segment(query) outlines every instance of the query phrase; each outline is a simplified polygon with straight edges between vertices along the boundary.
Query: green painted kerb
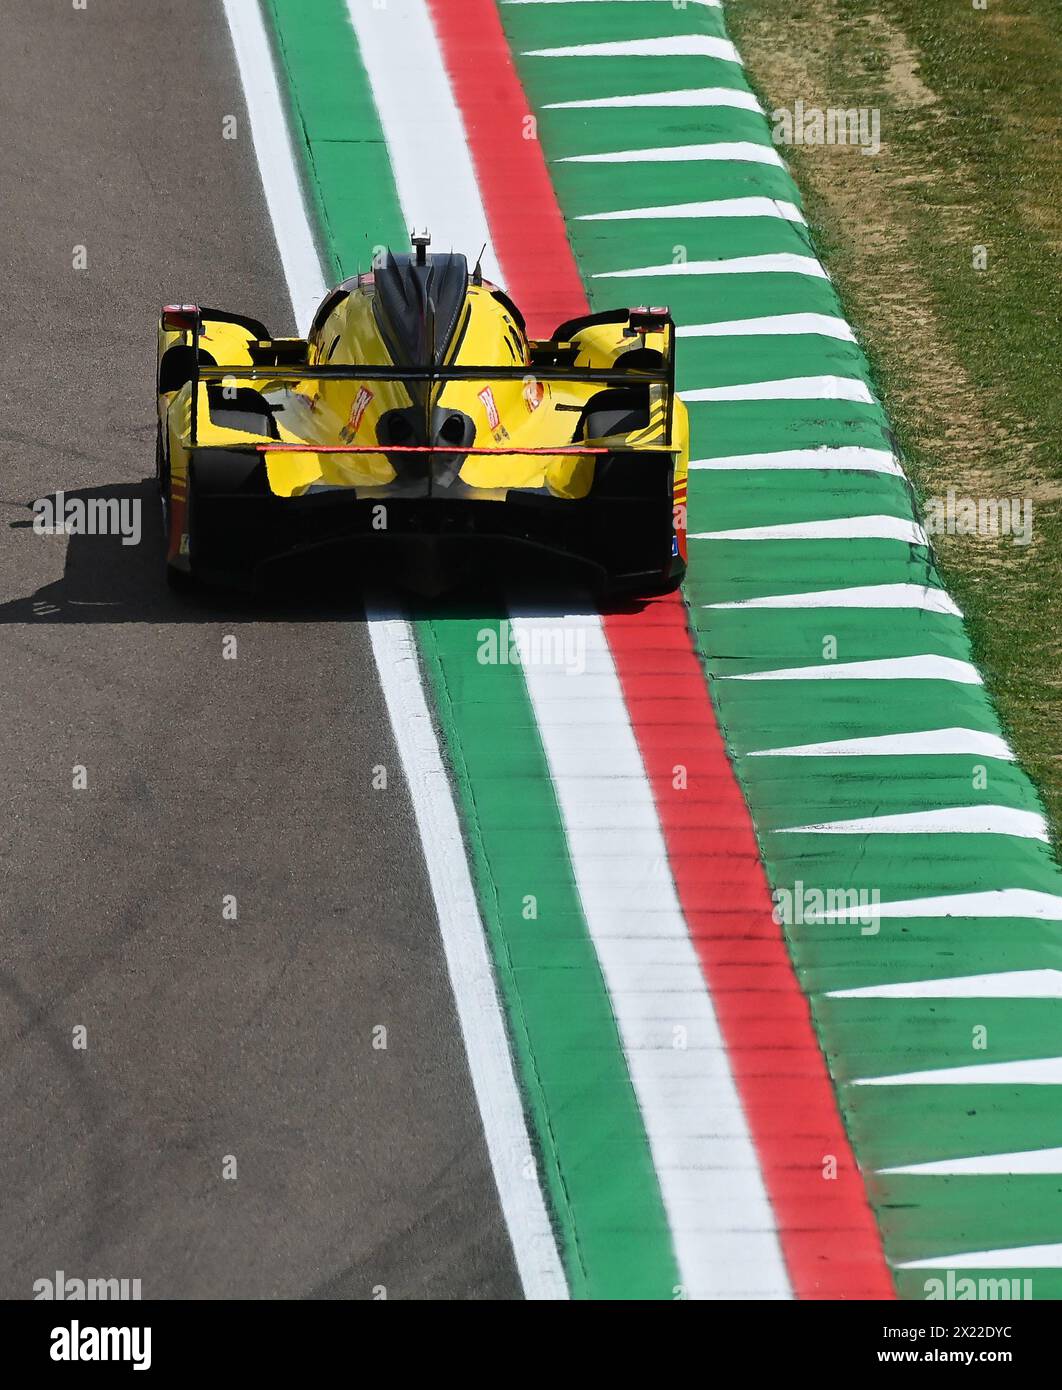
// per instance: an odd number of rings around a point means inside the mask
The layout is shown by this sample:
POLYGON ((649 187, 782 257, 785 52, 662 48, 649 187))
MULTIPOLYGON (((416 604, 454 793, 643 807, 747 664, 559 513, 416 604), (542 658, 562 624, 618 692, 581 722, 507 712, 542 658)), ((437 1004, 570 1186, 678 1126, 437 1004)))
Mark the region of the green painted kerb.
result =
MULTIPOLYGON (((954 728, 999 735, 999 722, 981 686, 948 680, 740 680, 735 677, 790 668, 925 655, 972 661, 961 618, 914 608, 714 608, 747 599, 876 585, 942 586, 929 547, 897 540, 691 540, 686 601, 723 729, 755 821, 765 865, 776 889, 877 891, 883 901, 1015 887, 1062 895, 1062 878, 1045 844, 1004 834, 788 835, 789 826, 980 804, 1038 812, 1038 798, 1022 770, 1006 760, 972 756, 757 757, 763 750, 833 740, 954 728)), ((837 999, 830 990, 1019 970, 1062 968, 1062 923, 948 917, 884 921, 875 936, 846 924, 790 927, 789 939, 892 1263, 1062 1240, 1062 1175, 945 1177, 887 1175, 877 1170, 927 1161, 1062 1146, 1062 1103, 1055 1085, 857 1085, 871 1077, 1050 1056, 1062 1034, 1062 1001, 1013 999, 837 999)), ((709 56, 534 57, 532 50, 666 35, 726 37, 719 8, 631 2, 499 5, 554 179, 569 235, 595 310, 621 303, 670 303, 679 328, 796 313, 819 314, 843 331, 842 309, 829 279, 784 271, 699 275, 658 273, 651 268, 759 255, 814 255, 808 228, 783 216, 600 218, 600 214, 756 196, 802 206, 787 169, 754 160, 656 157, 618 162, 571 162, 571 156, 737 142, 773 150, 765 116, 730 106, 549 107, 551 103, 720 88, 749 93, 742 66, 709 56), (613 272, 640 268, 652 271, 615 279, 613 272)), ((694 468, 689 479, 689 531, 699 532, 869 516, 916 519, 907 480, 886 472, 694 468)), ((690 403, 694 460, 841 446, 889 452, 894 448, 889 420, 878 401, 790 400, 690 403)), ((828 376, 873 386, 867 362, 857 343, 824 333, 739 334, 683 337, 678 347, 681 390, 828 376)), ((1061 1272, 984 1269, 973 1274, 1030 1276, 1038 1298, 1062 1298, 1061 1272)), ((900 1295, 919 1299, 932 1269, 896 1273, 900 1295)))

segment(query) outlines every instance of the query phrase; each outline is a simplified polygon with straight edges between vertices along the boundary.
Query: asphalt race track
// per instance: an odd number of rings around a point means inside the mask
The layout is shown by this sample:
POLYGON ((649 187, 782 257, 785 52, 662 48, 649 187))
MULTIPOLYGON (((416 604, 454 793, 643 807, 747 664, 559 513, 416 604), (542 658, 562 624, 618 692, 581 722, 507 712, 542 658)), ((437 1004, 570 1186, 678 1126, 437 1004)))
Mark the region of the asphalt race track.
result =
POLYGON ((301 1297, 512 1297, 520 1291, 465 1062, 415 825, 359 615, 295 602, 271 610, 182 599, 165 589, 154 468, 153 370, 155 318, 162 302, 188 299, 240 309, 290 332, 290 312, 250 140, 222 140, 224 116, 245 117, 239 79, 219 7, 209 0, 112 0, 77 14, 70 7, 4 0, 5 77, 0 92, 0 269, 4 284, 0 609, 4 704, 0 732, 5 811, 0 851, 5 947, 0 968, 1 1088, 0 1297, 29 1298, 36 1278, 67 1275, 141 1278, 144 1297, 301 1297), (141 501, 142 540, 35 535, 28 504, 58 491, 141 501), (222 920, 224 896, 236 895, 237 921, 222 920), (376 766, 389 768, 388 790, 372 790, 376 766), (373 1028, 387 1027, 387 1049, 373 1048, 373 1028), (236 660, 222 659, 225 636, 236 637, 236 660), (87 787, 74 790, 74 767, 86 769, 87 787), (236 1157, 236 1180, 222 1178, 228 1156, 236 1157))
POLYGON ((1047 0, 996 10, 728 0, 0 0, 0 770, 0 1296, 31 1362, 121 1361, 164 1366, 304 1360, 334 1342, 335 1301, 695 1301, 726 1305, 707 1325, 724 1352, 839 1360, 1012 1361, 1011 1347, 950 1348, 949 1339, 1004 1339, 1062 1293, 1062 895, 1049 734, 1050 565, 1058 547, 1049 404, 1050 255, 1022 170, 1045 148, 1062 40, 1047 0), (251 595, 207 585, 253 568, 258 526, 270 589, 251 595), (1025 413, 1042 435, 1020 481, 1007 432, 1025 413), (956 1321, 937 1300, 1007 1303, 956 1321), (159 418, 168 527, 154 474, 159 418), (962 265, 973 226, 993 232, 962 265))

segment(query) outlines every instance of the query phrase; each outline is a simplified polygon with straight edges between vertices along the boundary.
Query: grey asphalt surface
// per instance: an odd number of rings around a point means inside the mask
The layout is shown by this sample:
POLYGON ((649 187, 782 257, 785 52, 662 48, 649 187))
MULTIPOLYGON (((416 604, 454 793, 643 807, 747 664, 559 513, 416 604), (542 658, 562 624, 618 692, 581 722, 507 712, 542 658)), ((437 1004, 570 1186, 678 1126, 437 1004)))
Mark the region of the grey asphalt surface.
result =
POLYGON ((364 628, 341 607, 179 599, 163 586, 161 528, 153 485, 155 319, 161 302, 193 300, 254 313, 278 332, 293 330, 222 10, 217 0, 92 0, 83 12, 64 0, 0 0, 5 56, 0 98, 0 265, 4 314, 0 338, 0 805, 0 1297, 27 1299, 41 1276, 141 1278, 144 1297, 374 1297, 512 1297, 520 1292, 471 1090, 419 843, 364 628), (25 503, 57 491, 142 502, 143 540, 35 535, 25 503), (375 764, 390 769, 388 791, 371 790, 375 764), (237 141, 220 138, 226 114, 240 121, 237 141), (237 896, 237 921, 222 920, 224 895, 237 896), (86 767, 88 788, 73 790, 73 766, 86 767), (371 1046, 378 1024, 387 1027, 387 1050, 371 1046), (236 637, 237 659, 223 660, 225 636, 236 637), (222 1179, 226 1156, 236 1157, 236 1181, 222 1179), (87 269, 72 269, 76 246, 86 248, 87 269), (77 1027, 87 1028, 87 1049, 73 1047, 77 1027))

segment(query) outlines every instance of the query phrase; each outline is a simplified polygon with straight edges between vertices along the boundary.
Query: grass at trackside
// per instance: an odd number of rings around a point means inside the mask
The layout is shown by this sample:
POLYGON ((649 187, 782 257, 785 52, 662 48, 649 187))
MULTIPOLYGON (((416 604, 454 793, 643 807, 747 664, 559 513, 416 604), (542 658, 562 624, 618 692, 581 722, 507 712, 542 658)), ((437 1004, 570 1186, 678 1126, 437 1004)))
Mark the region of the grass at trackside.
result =
POLYGON ((816 240, 868 351, 912 478, 925 498, 947 496, 1033 499, 1033 544, 1025 548, 1000 537, 939 536, 935 544, 944 576, 967 615, 978 661, 1020 757, 1041 788, 1058 845, 1062 842, 1062 13, 1058 0, 988 0, 984 12, 965 0, 789 0, 727 0, 728 21, 768 111, 778 107, 867 107, 880 109, 882 148, 877 157, 829 146, 784 149, 804 193, 816 240), (973 267, 977 246, 987 249, 987 269, 973 267))

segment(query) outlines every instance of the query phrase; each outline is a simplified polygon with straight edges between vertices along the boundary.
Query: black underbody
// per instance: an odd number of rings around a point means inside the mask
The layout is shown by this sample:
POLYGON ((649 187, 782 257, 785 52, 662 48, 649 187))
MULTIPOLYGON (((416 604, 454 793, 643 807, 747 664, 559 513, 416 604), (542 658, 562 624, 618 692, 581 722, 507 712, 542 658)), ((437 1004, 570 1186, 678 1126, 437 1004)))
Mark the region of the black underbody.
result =
POLYGON ((601 591, 649 591, 676 579, 672 553, 671 460, 666 456, 605 455, 596 459, 597 477, 588 497, 576 500, 511 489, 503 501, 441 498, 359 498, 344 488, 283 499, 270 493, 263 463, 256 457, 211 449, 193 457, 191 467, 190 568, 203 580, 249 588, 268 586, 297 569, 306 574, 316 565, 334 577, 378 578, 432 592, 495 568, 503 573, 526 566, 538 573, 568 578, 577 573, 601 591))

